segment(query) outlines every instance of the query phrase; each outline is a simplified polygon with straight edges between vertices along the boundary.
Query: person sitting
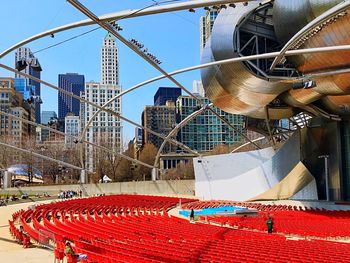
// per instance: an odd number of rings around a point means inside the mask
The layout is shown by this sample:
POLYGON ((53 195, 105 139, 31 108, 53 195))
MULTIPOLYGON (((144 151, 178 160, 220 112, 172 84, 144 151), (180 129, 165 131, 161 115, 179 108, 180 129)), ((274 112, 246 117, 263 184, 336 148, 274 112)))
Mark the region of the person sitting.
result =
POLYGON ((64 253, 68 258, 68 255, 72 257, 77 259, 79 261, 81 259, 86 259, 87 257, 87 255, 83 254, 76 254, 73 249, 70 243, 71 242, 67 242, 65 247, 64 249, 64 253))

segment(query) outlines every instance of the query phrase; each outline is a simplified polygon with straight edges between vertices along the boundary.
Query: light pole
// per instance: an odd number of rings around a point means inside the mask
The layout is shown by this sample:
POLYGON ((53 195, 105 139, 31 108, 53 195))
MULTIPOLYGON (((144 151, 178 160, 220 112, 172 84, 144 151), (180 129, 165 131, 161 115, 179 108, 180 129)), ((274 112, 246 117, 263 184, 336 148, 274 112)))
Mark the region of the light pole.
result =
POLYGON ((320 159, 324 158, 325 174, 325 183, 326 185, 325 184, 326 192, 326 200, 329 201, 329 188, 328 175, 329 177, 328 163, 329 155, 321 155, 317 157, 320 159))

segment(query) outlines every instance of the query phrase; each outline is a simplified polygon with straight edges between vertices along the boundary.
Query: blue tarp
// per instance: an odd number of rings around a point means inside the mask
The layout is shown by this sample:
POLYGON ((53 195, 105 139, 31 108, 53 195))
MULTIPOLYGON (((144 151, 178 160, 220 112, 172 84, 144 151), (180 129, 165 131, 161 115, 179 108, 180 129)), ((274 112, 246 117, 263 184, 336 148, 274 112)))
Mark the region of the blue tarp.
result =
MULTIPOLYGON (((246 208, 230 206, 219 206, 221 207, 213 208, 205 208, 201 210, 196 210, 194 211, 194 215, 200 215, 198 216, 206 215, 210 215, 221 214, 230 213, 230 214, 234 213, 235 210, 245 210, 246 208)), ((179 214, 184 216, 189 217, 191 211, 189 210, 182 210, 178 212, 180 213, 179 214)))

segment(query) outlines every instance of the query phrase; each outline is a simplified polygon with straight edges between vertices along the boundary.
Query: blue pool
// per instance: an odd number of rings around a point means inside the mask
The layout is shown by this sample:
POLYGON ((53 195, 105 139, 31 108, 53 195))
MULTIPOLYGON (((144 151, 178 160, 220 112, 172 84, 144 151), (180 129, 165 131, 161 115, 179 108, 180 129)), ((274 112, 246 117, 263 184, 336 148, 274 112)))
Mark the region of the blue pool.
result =
MULTIPOLYGON (((202 216, 203 215, 209 215, 228 214, 235 214, 235 211, 238 210, 247 210, 246 208, 231 206, 219 206, 221 207, 213 208, 205 208, 201 210, 196 210, 194 211, 194 215, 202 216)), ((190 213, 190 210, 183 210, 179 211, 179 214, 185 216, 185 217, 189 217, 190 213)))

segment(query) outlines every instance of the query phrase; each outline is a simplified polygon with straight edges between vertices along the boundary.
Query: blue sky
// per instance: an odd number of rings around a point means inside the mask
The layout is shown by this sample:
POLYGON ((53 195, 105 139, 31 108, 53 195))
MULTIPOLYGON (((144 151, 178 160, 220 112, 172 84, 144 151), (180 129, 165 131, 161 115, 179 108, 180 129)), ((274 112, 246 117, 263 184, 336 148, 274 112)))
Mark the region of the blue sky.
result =
MULTIPOLYGON (((126 39, 135 38, 145 45, 151 53, 155 54, 162 62, 161 66, 168 72, 185 67, 200 64, 199 45, 199 17, 204 14, 204 10, 199 10, 195 13, 191 13, 186 10, 173 13, 168 13, 127 19, 118 22, 124 29, 121 33, 126 39)), ((3 11, 0 23, 1 27, 0 50, 4 50, 15 43, 37 33, 59 26, 87 18, 64 0, 17 0, 15 1, 4 1, 1 5, 3 11)), ((40 52, 36 54, 43 68, 42 79, 51 83, 57 85, 58 74, 69 72, 76 72, 85 75, 85 81, 100 81, 100 50, 106 31, 100 29, 91 33, 53 48, 40 52)), ((138 83, 159 75, 157 71, 152 68, 121 43, 117 42, 119 50, 120 72, 120 82, 124 90, 138 83)), ((144 105, 153 105, 153 96, 159 86, 174 86, 167 79, 153 83, 123 97, 123 115, 139 123, 144 105)), ((137 9, 153 4, 152 0, 124 0, 120 1, 112 0, 87 0, 81 2, 97 15, 129 9, 137 9)), ((26 45, 34 52, 63 40, 92 29, 97 25, 70 30, 56 34, 54 38, 47 37, 26 45)), ((57 110, 57 92, 42 85, 42 95, 43 101, 42 110, 57 110)), ((177 80, 192 91, 192 81, 200 78, 200 71, 195 71, 176 76, 177 80)), ((124 122, 124 137, 126 142, 134 137, 134 127, 124 122)), ((7 65, 14 66, 14 53, 10 53, 0 61, 7 65)), ((14 77, 12 73, 0 69, 0 77, 14 77)))

